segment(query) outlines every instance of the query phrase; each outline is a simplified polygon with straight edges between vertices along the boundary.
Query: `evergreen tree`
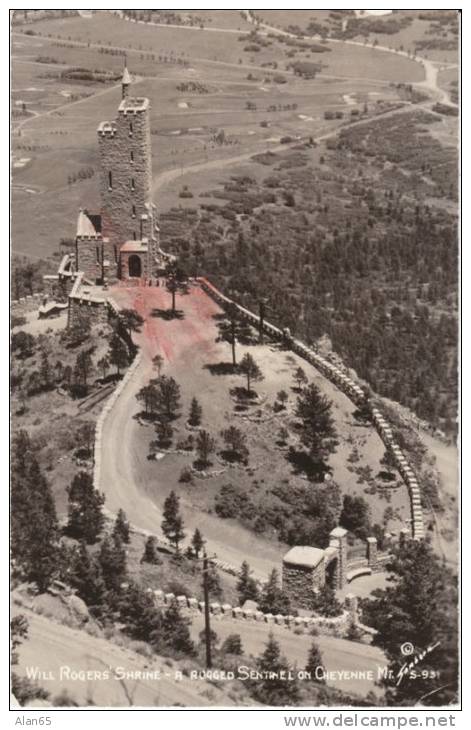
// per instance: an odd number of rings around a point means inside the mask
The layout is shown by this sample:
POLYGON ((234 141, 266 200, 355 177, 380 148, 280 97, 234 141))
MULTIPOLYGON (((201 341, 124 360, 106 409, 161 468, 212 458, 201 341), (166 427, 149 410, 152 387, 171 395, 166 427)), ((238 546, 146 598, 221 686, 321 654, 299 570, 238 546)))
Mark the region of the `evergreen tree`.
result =
POLYGON ((313 641, 309 650, 307 661, 305 669, 310 674, 312 681, 320 683, 325 683, 324 674, 325 670, 322 655, 317 644, 313 641))
POLYGON ((13 436, 11 455, 11 554, 13 561, 13 573, 19 573, 24 580, 36 582, 41 592, 47 588, 54 574, 57 564, 57 551, 58 525, 54 501, 47 481, 42 473, 27 432, 19 431, 13 436))
POLYGON ((132 332, 140 332, 142 327, 144 323, 144 318, 135 310, 130 308, 126 308, 121 310, 119 314, 120 320, 122 324, 126 330, 131 339, 132 332))
POLYGON ((151 594, 135 583, 132 583, 121 592, 118 605, 120 621, 125 625, 124 632, 135 640, 149 642, 152 635, 160 633, 162 625, 162 614, 156 608, 151 594))
POLYGON ((112 537, 105 536, 101 544, 98 553, 98 560, 102 573, 104 582, 107 590, 115 593, 119 593, 121 589, 121 584, 125 581, 127 572, 126 565, 126 554, 121 539, 116 535, 112 537))
POLYGON ((209 433, 209 432, 203 429, 204 430, 199 431, 196 440, 196 450, 198 455, 198 459, 202 467, 207 467, 210 463, 209 456, 215 451, 216 443, 213 437, 209 433))
POLYGON ((106 597, 106 589, 102 574, 100 563, 94 558, 91 558, 87 549, 85 541, 81 541, 77 550, 75 550, 71 561, 68 579, 72 587, 76 589, 79 596, 87 605, 93 614, 99 614, 106 597))
POLYGON ((113 535, 118 535, 121 539, 123 543, 129 543, 130 539, 130 525, 127 520, 125 512, 121 509, 119 509, 114 525, 113 531, 113 535))
POLYGON ((280 614, 286 615, 290 613, 290 601, 279 585, 279 575, 277 570, 273 569, 269 576, 268 580, 264 585, 260 595, 259 606, 260 610, 265 613, 280 614))
POLYGON ((296 704, 299 699, 299 687, 294 673, 290 674, 290 667, 285 657, 281 655, 280 645, 275 639, 272 633, 270 633, 265 649, 256 661, 256 667, 259 672, 267 677, 255 681, 251 688, 253 696, 265 705, 272 706, 291 706, 296 704))
POLYGON ((162 375, 157 379, 150 381, 150 385, 155 385, 156 389, 156 409, 165 419, 172 420, 177 416, 180 404, 180 387, 173 377, 162 375))
POLYGON ((244 604, 246 600, 258 601, 259 597, 259 593, 256 581, 251 576, 250 566, 247 561, 243 561, 240 572, 236 588, 239 595, 239 601, 240 605, 244 604))
POLYGON ((238 372, 246 377, 247 381, 247 393, 250 394, 251 392, 251 383, 254 381, 260 381, 263 379, 263 375, 259 367, 250 353, 246 353, 242 359, 238 367, 238 372))
POLYGON ((179 499, 173 490, 172 490, 164 502, 163 514, 164 518, 161 525, 163 533, 166 537, 175 547, 178 553, 180 543, 185 537, 183 520, 179 511, 179 499))
POLYGON ((67 529, 69 534, 74 537, 81 539, 85 539, 87 543, 92 544, 96 541, 103 527, 104 519, 102 508, 105 500, 104 496, 94 488, 92 476, 85 471, 81 471, 74 478, 71 484, 67 489, 69 502, 68 509, 68 520, 67 529))
POLYGON ((425 542, 408 541, 404 546, 396 547, 388 568, 390 585, 385 589, 377 589, 374 598, 366 599, 362 602, 362 621, 379 630, 372 643, 384 649, 392 676, 383 681, 387 688, 386 698, 391 704, 408 706, 418 704, 437 706, 456 703, 458 698, 459 659, 458 650, 458 592, 456 576, 450 575, 449 567, 440 562, 430 546, 425 542), (402 668, 425 652, 416 669, 420 669, 420 675, 412 677, 406 672, 399 683, 397 679, 402 668), (406 643, 410 644, 414 651, 405 657, 401 647, 406 643))
POLYGON ((359 538, 365 541, 371 532, 370 508, 364 497, 345 494, 343 498, 343 506, 339 521, 340 525, 351 532, 359 538))
POLYGON ((196 528, 192 537, 191 544, 197 558, 199 558, 200 553, 204 547, 205 541, 199 529, 196 528))
POLYGON ((315 384, 310 384, 297 399, 296 416, 302 420, 302 430, 301 439, 313 458, 322 461, 334 450, 336 433, 331 412, 332 403, 323 395, 315 384))
POLYGON ((173 600, 164 613, 162 617, 161 624, 158 631, 154 631, 150 636, 150 640, 158 653, 162 653, 170 651, 179 655, 195 656, 195 647, 190 635, 189 627, 190 621, 182 616, 176 600, 173 600))
POLYGON ((125 368, 128 363, 128 354, 127 347, 117 333, 114 333, 111 338, 107 357, 110 363, 116 367, 117 375, 119 376, 122 369, 125 368))
POLYGON ((221 652, 224 654, 243 655, 244 651, 240 634, 230 634, 224 641, 221 647, 221 652))
POLYGON ((328 585, 324 585, 323 588, 313 595, 311 603, 311 608, 317 613, 323 616, 330 617, 335 617, 341 615, 342 611, 342 606, 336 597, 335 590, 328 585))
POLYGON ((249 456, 249 451, 246 444, 247 440, 246 434, 240 429, 232 425, 221 432, 221 436, 228 448, 227 458, 237 459, 246 462, 249 456))
POLYGON ((223 592, 219 576, 216 569, 214 565, 210 564, 207 575, 207 581, 209 596, 214 599, 219 599, 223 596, 223 592))
POLYGON ((305 372, 302 367, 298 367, 295 372, 294 375, 294 379, 296 382, 298 390, 301 390, 303 386, 307 385, 308 381, 308 379, 305 372))
POLYGON ((202 416, 202 408, 197 399, 194 397, 191 402, 189 417, 188 421, 189 425, 193 427, 197 427, 201 424, 202 416))
POLYGON ((95 424, 91 421, 87 421, 80 427, 77 433, 77 439, 81 445, 89 459, 92 456, 95 437, 95 424))
POLYGON ((236 353, 236 344, 238 340, 242 342, 250 342, 251 333, 250 326, 241 318, 239 309, 235 304, 231 303, 226 307, 225 316, 218 324, 219 333, 216 342, 224 341, 231 345, 232 359, 232 364, 234 368, 237 366, 236 353))
POLYGON ((146 540, 143 555, 140 562, 144 562, 156 565, 162 562, 158 554, 156 543, 157 543, 155 536, 149 536, 146 540))

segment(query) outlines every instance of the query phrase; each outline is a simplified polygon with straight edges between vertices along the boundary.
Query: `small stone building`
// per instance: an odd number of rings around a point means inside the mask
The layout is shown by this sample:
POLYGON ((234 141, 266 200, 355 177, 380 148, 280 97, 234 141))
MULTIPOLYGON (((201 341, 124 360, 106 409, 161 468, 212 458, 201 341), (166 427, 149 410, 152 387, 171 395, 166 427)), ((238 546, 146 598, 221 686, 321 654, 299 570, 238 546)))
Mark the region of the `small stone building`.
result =
POLYGON ((329 546, 325 549, 306 546, 297 546, 290 549, 283 559, 282 576, 283 588, 294 605, 303 608, 310 608, 313 593, 323 589, 326 584, 335 589, 342 589, 346 583, 347 553, 347 530, 339 526, 330 532, 329 546))
POLYGON ((325 561, 324 550, 318 548, 305 546, 295 546, 283 557, 282 579, 283 589, 289 596, 294 605, 308 609, 312 606, 310 604, 313 593, 325 586, 325 561))

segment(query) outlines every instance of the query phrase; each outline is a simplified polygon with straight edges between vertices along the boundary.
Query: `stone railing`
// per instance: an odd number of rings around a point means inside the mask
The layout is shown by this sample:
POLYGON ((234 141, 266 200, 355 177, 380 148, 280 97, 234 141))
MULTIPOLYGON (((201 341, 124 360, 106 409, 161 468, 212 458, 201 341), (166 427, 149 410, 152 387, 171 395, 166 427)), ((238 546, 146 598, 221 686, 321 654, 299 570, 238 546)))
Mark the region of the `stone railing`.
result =
MULTIPOLYGON (((218 620, 225 619, 240 620, 248 623, 255 622, 279 625, 291 630, 310 633, 314 629, 320 633, 340 637, 347 636, 352 626, 359 627, 366 633, 375 633, 375 630, 368 627, 363 628, 358 619, 358 609, 356 595, 347 595, 345 602, 345 608, 340 616, 335 617, 278 615, 216 602, 209 603, 210 615, 218 617, 218 620)), ((172 593, 165 594, 162 590, 157 590, 152 592, 157 607, 169 606, 174 600, 183 612, 191 614, 203 614, 205 609, 205 603, 193 597, 182 596, 176 596, 172 593)))
MULTIPOLYGON (((366 391, 340 368, 327 360, 303 343, 291 337, 289 333, 278 328, 264 320, 263 325, 263 333, 278 341, 283 341, 294 352, 314 366, 330 381, 338 388, 357 406, 365 404, 368 398, 366 391)), ((424 525, 419 484, 415 474, 393 435, 391 427, 385 418, 377 408, 372 408, 372 421, 386 448, 391 455, 398 470, 407 486, 411 502, 412 528, 413 538, 417 540, 424 539, 424 525)), ((260 317, 251 312, 224 295, 205 278, 201 277, 196 279, 203 290, 218 304, 224 309, 229 304, 235 305, 240 313, 241 318, 258 329, 260 325, 260 317)))
POLYGON ((11 313, 15 315, 25 315, 38 309, 43 300, 47 295, 43 292, 27 295, 11 302, 11 313))

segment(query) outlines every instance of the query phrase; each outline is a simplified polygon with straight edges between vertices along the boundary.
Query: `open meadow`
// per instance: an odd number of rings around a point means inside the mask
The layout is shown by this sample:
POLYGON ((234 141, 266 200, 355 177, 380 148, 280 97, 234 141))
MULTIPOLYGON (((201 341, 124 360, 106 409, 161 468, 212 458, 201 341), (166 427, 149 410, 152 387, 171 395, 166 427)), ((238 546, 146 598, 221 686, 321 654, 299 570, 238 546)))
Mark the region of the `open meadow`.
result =
MULTIPOLYGON (((319 59, 323 69, 311 80, 293 74, 285 45, 272 38, 256 52, 244 50, 252 45, 236 33, 218 32, 215 16, 211 31, 184 27, 176 29, 134 23, 104 12, 89 18, 75 17, 15 26, 12 37, 13 179, 13 252, 43 258, 57 251, 60 238, 73 238, 78 207, 94 207, 97 195, 96 128, 101 120, 113 118, 120 92, 118 82, 125 52, 136 81, 136 92, 149 97, 152 105, 152 147, 155 178, 170 171, 175 182, 159 206, 176 203, 184 180, 178 181, 194 165, 210 166, 204 180, 210 183, 218 173, 218 160, 224 166, 231 160, 276 146, 281 139, 314 136, 333 130, 340 122, 323 119, 328 110, 350 114, 352 108, 368 102, 397 99, 397 90, 390 86, 390 81, 415 82, 424 77, 420 65, 404 58, 395 58, 393 63, 371 48, 334 46, 319 59), (20 214, 27 205, 29 216, 20 214)), ((295 59, 311 58, 315 54, 301 53, 295 59)))

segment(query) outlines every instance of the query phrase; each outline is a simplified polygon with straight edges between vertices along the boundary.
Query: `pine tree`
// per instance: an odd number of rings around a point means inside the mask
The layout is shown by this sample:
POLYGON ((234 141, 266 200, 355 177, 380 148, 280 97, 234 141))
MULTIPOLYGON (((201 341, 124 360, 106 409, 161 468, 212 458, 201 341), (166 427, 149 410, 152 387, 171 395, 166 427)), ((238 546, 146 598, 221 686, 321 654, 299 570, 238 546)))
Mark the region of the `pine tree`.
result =
POLYGON ((215 567, 215 566, 210 564, 209 569, 207 575, 207 581, 209 596, 214 599, 218 599, 222 597, 223 592, 219 576, 215 567))
POLYGON ((238 367, 238 372, 246 377, 247 381, 247 392, 250 396, 251 390, 251 383, 254 381, 260 381, 263 379, 263 375, 259 367, 250 353, 246 353, 242 359, 238 367))
POLYGON ((279 585, 279 575, 277 570, 273 569, 269 576, 268 580, 264 585, 260 596, 259 605, 260 610, 265 613, 280 614, 286 615, 290 613, 290 601, 279 585))
POLYGON ((230 634, 224 641, 221 647, 221 652, 224 654, 243 655, 244 651, 240 634, 230 634))
POLYGON ((265 649, 256 661, 257 670, 262 674, 267 675, 266 679, 257 680, 254 684, 252 691, 255 697, 264 704, 271 706, 291 706, 299 700, 299 687, 294 673, 290 673, 290 667, 285 657, 281 655, 280 646, 270 631, 265 649))
POLYGON ((190 426, 195 427, 199 426, 201 424, 202 416, 202 408, 197 399, 194 397, 191 402, 189 417, 188 422, 190 426))
POLYGON ((333 419, 331 414, 332 404, 326 397, 322 395, 318 387, 314 384, 310 384, 297 399, 296 416, 302 420, 302 427, 301 440, 315 460, 323 460, 334 450, 336 434, 333 419))
POLYGON ((107 357, 110 363, 111 364, 116 366, 118 376, 120 375, 120 371, 128 364, 128 354, 127 347, 116 332, 111 338, 107 357))
POLYGON ((321 683, 325 683, 324 673, 325 671, 322 655, 317 644, 313 641, 309 650, 307 661, 305 669, 310 674, 311 680, 321 683))
POLYGON ((164 516, 161 527, 164 534, 167 538, 175 547, 177 552, 179 551, 179 543, 185 538, 185 534, 183 530, 183 520, 179 512, 179 499, 173 490, 172 490, 164 502, 163 516, 164 516))
POLYGON ((156 544, 157 542, 155 536, 149 536, 146 540, 143 555, 140 562, 144 562, 156 565, 162 562, 159 557, 156 544))
POLYGON ((69 501, 68 512, 68 522, 67 529, 70 535, 80 539, 85 539, 87 543, 92 544, 96 541, 103 527, 104 519, 102 508, 105 500, 104 496, 94 488, 93 481, 91 475, 85 471, 81 471, 74 478, 71 484, 67 489, 69 501))
POLYGON ((298 391, 299 390, 301 390, 303 386, 304 386, 308 383, 308 379, 304 370, 300 367, 298 367, 295 372, 294 374, 294 378, 297 384, 298 391))
POLYGON ((161 624, 158 631, 153 632, 150 637, 151 642, 156 648, 157 652, 169 650, 178 654, 193 656, 195 655, 195 647, 190 634, 189 627, 190 621, 182 616, 176 600, 174 599, 163 614, 161 624))
POLYGON ((336 597, 335 590, 326 584, 323 588, 313 595, 311 603, 311 609, 322 616, 331 617, 335 617, 341 615, 342 611, 342 606, 336 597))
POLYGON ((362 603, 362 617, 364 622, 378 630, 373 642, 385 652, 392 675, 384 680, 387 690, 386 696, 388 701, 397 705, 411 706, 419 703, 435 707, 455 703, 458 697, 459 679, 458 629, 459 623, 457 614, 458 598, 457 580, 437 557, 430 545, 425 542, 408 541, 405 545, 395 548, 391 561, 387 567, 389 573, 388 588, 377 590, 374 598, 366 599, 362 603), (417 668, 422 672, 415 678, 405 675, 400 683, 397 682, 398 673, 407 660, 411 660, 434 645, 433 651, 424 655, 417 668), (405 658, 401 648, 406 641, 414 647, 414 654, 405 658), (439 676, 431 674, 439 668, 439 676))
POLYGON ((214 438, 205 429, 198 432, 196 440, 196 450, 198 455, 198 459, 202 467, 210 466, 209 456, 215 451, 216 445, 214 438))
POLYGON ((200 553, 203 548, 205 544, 205 541, 199 529, 196 527, 191 541, 191 545, 194 551, 197 558, 199 558, 200 553))
POLYGON ((125 512, 121 509, 119 509, 114 525, 113 531, 113 535, 118 535, 121 539, 123 543, 129 543, 130 539, 130 525, 127 520, 125 512))
POLYGON ((240 572, 238 581, 236 586, 239 596, 239 602, 241 606, 248 600, 258 601, 259 597, 259 593, 256 581, 251 576, 250 566, 247 561, 243 561, 240 572))
POLYGON ((117 593, 121 591, 121 584, 126 580, 126 554, 121 539, 116 535, 113 537, 105 537, 102 542, 98 554, 98 561, 100 565, 105 585, 108 590, 117 593))
POLYGON ((76 589, 79 596, 87 605, 95 615, 99 613, 106 596, 106 589, 102 574, 100 563, 94 558, 91 558, 87 549, 85 541, 81 541, 77 550, 75 551, 71 562, 69 575, 68 579, 72 587, 76 589))
POLYGON ((124 631, 135 640, 144 641, 148 642, 153 634, 158 634, 161 632, 162 620, 162 614, 156 608, 151 594, 135 583, 131 583, 120 595, 118 606, 119 610, 120 620, 125 626, 124 631))
POLYGON ((33 451, 28 433, 20 430, 14 436, 12 442, 11 467, 11 553, 14 564, 13 573, 17 572, 26 580, 36 582, 41 592, 47 588, 56 570, 57 564, 57 554, 58 526, 54 501, 47 481, 42 473, 37 459, 33 451))

